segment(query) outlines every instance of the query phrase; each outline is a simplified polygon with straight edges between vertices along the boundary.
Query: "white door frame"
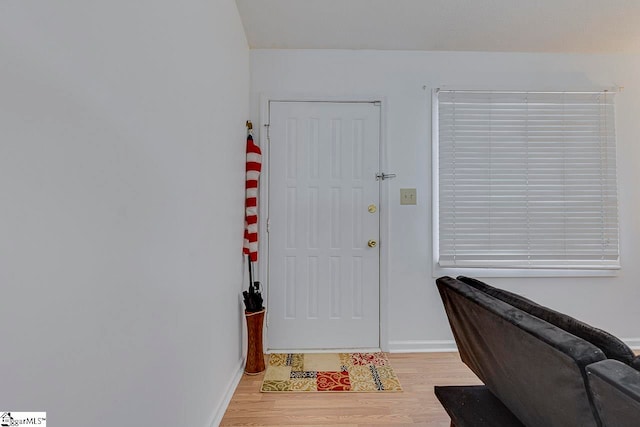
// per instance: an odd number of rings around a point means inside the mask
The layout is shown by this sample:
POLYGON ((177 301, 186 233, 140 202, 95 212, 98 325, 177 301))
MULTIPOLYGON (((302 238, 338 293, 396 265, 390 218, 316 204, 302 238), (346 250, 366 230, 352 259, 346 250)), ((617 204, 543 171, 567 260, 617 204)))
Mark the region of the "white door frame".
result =
MULTIPOLYGON (((258 135, 263 156, 260 181, 259 224, 259 254, 258 279, 264 284, 265 306, 269 311, 269 290, 267 281, 269 260, 267 226, 266 222, 269 210, 269 150, 267 126, 269 122, 270 112, 269 107, 271 102, 355 102, 380 103, 380 172, 391 173, 387 166, 386 109, 386 97, 378 95, 354 96, 341 96, 286 94, 260 94, 260 115, 258 135)), ((379 265, 380 271, 379 278, 380 282, 379 309, 379 338, 381 351, 389 351, 388 326, 388 272, 390 223, 389 218, 390 206, 388 182, 384 179, 380 184, 380 212, 379 265)), ((269 335, 265 333, 265 349, 269 348, 267 340, 269 335)))

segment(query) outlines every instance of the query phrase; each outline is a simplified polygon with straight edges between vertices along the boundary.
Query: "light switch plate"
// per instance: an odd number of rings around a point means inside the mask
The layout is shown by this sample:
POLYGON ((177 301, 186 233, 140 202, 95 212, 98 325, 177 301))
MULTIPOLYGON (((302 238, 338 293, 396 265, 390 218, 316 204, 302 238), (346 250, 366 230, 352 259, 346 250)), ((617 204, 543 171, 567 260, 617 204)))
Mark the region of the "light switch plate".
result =
POLYGON ((414 188, 401 188, 400 191, 400 204, 403 205, 416 205, 416 189, 414 188))

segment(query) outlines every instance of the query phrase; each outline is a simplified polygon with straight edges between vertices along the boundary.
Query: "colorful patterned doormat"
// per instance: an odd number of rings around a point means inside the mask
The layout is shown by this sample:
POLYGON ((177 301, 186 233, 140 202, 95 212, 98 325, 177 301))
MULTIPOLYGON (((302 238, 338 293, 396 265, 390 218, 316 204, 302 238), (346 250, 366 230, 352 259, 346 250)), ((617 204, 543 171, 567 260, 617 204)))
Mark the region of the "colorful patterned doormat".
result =
POLYGON ((327 353, 305 354, 298 353, 282 354, 271 354, 260 392, 294 392, 317 391, 368 392, 394 392, 403 391, 400 383, 391 366, 387 357, 384 353, 327 353))

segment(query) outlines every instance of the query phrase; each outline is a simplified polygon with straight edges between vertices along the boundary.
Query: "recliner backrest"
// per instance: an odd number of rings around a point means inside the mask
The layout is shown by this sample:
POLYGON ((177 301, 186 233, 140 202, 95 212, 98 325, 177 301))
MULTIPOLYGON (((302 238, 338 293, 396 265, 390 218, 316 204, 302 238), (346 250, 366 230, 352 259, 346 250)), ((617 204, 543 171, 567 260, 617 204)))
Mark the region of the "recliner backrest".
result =
POLYGON ((606 357, 617 360, 640 370, 640 357, 636 357, 633 351, 621 340, 608 332, 594 327, 572 317, 536 303, 526 298, 514 293, 494 287, 476 279, 463 276, 459 276, 457 279, 475 288, 554 325, 595 345, 603 351, 606 357))

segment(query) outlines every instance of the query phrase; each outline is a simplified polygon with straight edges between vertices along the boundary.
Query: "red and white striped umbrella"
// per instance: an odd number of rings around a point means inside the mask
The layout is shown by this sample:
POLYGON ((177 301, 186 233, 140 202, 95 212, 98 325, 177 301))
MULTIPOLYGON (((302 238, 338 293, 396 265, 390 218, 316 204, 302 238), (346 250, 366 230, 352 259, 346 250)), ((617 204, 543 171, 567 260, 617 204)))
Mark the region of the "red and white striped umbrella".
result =
POLYGON ((261 170, 262 162, 262 154, 260 148, 254 143, 252 135, 250 133, 247 138, 246 155, 246 191, 245 214, 245 227, 243 253, 249 255, 250 261, 256 262, 258 258, 258 207, 257 203, 258 195, 258 182, 261 170))

